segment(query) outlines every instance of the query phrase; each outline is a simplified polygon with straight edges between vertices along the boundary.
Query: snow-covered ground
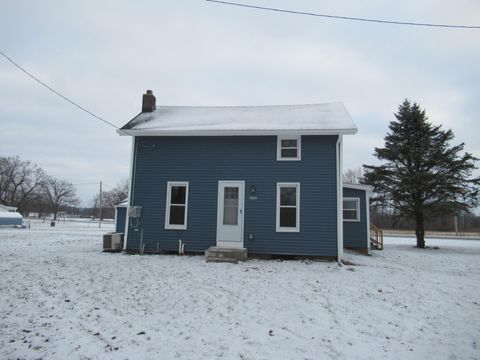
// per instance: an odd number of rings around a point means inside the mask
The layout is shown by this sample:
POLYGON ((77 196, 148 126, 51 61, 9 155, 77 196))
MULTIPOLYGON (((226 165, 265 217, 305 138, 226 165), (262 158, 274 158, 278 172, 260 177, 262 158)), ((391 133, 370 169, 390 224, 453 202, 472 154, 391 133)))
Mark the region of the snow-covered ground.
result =
POLYGON ((236 265, 208 263, 200 256, 147 256, 101 253, 101 234, 112 229, 112 225, 103 225, 102 230, 88 223, 59 223, 52 229, 48 223, 32 222, 31 229, 0 229, 0 359, 7 359, 250 359, 480 359, 480 241, 428 240, 428 245, 441 248, 422 250, 413 248, 413 239, 387 238, 384 251, 376 251, 369 257, 348 253, 347 257, 356 266, 340 266, 331 262, 250 260, 236 265))

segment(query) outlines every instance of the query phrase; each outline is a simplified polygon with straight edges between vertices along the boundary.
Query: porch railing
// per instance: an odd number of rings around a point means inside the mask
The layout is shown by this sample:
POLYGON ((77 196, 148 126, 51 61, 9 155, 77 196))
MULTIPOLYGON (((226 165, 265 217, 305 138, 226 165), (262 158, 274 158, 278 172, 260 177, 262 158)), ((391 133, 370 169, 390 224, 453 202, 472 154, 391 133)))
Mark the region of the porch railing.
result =
POLYGON ((372 249, 383 250, 383 229, 379 228, 376 226, 372 224, 370 224, 370 241, 371 247, 372 249))

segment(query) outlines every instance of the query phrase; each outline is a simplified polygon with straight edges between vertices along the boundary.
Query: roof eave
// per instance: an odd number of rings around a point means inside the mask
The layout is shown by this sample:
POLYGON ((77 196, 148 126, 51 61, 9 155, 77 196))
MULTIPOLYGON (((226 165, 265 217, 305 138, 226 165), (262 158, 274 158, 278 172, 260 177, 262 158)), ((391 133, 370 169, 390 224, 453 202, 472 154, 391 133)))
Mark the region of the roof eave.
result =
POLYGON ((351 189, 362 190, 366 191, 371 194, 372 192, 373 194, 373 186, 365 184, 357 184, 343 183, 343 187, 351 189))
POLYGON ((117 132, 120 136, 253 136, 276 135, 349 135, 357 133, 357 128, 350 128, 348 129, 313 129, 293 130, 295 129, 287 130, 274 129, 266 130, 158 130, 146 129, 140 130, 122 129, 118 129, 117 132))

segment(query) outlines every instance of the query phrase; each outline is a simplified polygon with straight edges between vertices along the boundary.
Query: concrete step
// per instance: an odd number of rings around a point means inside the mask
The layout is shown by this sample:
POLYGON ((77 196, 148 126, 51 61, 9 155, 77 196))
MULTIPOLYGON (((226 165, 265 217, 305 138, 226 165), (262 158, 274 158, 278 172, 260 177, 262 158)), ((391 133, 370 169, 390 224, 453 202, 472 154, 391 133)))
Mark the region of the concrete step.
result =
POLYGON ((212 246, 205 251, 205 257, 207 262, 225 262, 236 263, 240 260, 247 260, 247 249, 243 248, 237 249, 239 248, 230 248, 218 247, 212 246))

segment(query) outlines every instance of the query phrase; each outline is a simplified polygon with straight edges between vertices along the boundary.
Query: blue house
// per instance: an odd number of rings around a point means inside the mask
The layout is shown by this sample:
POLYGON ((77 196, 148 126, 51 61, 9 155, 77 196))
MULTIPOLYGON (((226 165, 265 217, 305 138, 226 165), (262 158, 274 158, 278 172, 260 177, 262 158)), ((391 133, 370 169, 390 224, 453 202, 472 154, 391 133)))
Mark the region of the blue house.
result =
POLYGON ((342 182, 342 151, 343 135, 355 134, 357 129, 343 103, 281 106, 209 107, 158 106, 151 90, 143 95, 142 112, 120 129, 118 134, 132 137, 131 179, 124 247, 127 252, 203 252, 212 247, 223 249, 245 249, 250 254, 289 255, 311 256, 339 260, 343 253, 345 232, 349 247, 368 249, 368 208, 367 189, 344 188, 342 182), (349 205, 345 214, 351 217, 344 225, 343 204, 349 205), (358 203, 348 200, 359 197, 358 203), (344 192, 349 196, 343 201, 344 192))

